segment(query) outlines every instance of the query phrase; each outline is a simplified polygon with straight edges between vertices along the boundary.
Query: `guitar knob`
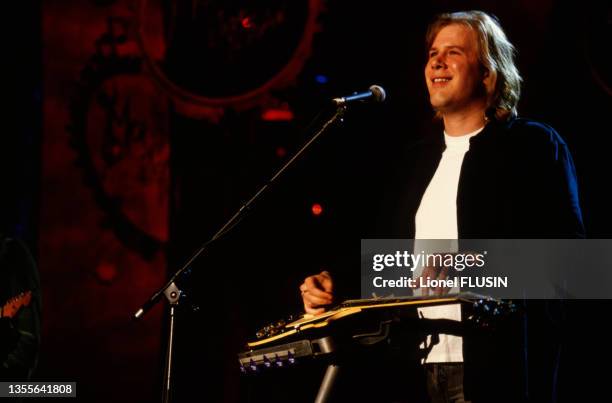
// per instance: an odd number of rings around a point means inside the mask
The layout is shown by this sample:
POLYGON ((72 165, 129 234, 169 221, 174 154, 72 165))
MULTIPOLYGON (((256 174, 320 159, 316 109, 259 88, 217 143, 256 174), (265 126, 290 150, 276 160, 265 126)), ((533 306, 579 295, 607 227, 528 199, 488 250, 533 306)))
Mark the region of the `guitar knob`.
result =
POLYGON ((252 372, 257 372, 258 369, 256 364, 253 359, 251 359, 249 365, 250 368, 252 372))
POLYGON ((270 368, 271 367, 271 363, 269 359, 264 354, 263 360, 264 358, 264 365, 266 368, 270 368))
POLYGON ((295 358, 292 352, 290 350, 288 353, 288 360, 289 364, 295 364, 295 358))
POLYGON ((277 355, 279 354, 275 354, 275 358, 274 362, 276 366, 280 368, 281 367, 283 366, 283 362, 281 358, 277 355))

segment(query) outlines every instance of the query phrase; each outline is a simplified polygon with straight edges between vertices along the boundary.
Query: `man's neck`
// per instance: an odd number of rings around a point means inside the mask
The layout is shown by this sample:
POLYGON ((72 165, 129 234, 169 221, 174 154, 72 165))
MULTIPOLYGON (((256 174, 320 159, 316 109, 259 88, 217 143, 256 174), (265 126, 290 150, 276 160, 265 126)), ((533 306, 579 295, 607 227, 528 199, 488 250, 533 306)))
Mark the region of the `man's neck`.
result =
POLYGON ((447 134, 451 136, 461 136, 475 131, 481 128, 485 125, 485 115, 484 110, 480 109, 474 110, 475 111, 449 112, 443 114, 444 129, 447 134))

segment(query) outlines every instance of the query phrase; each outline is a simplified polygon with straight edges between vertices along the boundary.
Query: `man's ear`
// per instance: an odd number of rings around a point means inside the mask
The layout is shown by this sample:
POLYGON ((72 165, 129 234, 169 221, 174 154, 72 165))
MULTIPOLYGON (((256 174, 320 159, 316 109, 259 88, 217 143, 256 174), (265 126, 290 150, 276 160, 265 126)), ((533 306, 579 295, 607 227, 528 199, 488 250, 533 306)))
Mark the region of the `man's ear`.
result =
POLYGON ((496 71, 485 68, 483 70, 483 77, 482 81, 486 90, 487 96, 492 96, 495 90, 497 78, 497 73, 496 71))

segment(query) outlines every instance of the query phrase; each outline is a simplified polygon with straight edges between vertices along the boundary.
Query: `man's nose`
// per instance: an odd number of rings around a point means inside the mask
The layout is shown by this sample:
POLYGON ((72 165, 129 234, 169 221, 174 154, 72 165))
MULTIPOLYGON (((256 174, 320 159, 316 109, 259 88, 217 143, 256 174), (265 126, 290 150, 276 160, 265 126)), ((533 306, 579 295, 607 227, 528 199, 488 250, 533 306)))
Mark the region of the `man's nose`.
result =
POLYGON ((442 54, 438 54, 440 55, 436 55, 431 61, 431 67, 436 70, 439 69, 443 68, 445 66, 445 62, 442 54))

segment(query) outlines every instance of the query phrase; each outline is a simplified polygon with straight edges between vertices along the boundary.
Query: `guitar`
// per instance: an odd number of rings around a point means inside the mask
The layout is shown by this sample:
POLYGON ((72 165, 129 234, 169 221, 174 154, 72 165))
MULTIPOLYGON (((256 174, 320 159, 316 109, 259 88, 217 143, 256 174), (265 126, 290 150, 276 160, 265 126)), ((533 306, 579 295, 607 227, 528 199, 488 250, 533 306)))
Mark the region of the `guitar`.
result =
POLYGON ((370 311, 382 311, 386 309, 405 308, 411 307, 416 308, 455 303, 469 306, 473 312, 470 321, 486 326, 486 321, 517 311, 517 306, 510 301, 504 302, 471 293, 460 293, 437 297, 405 297, 401 298, 393 297, 353 300, 348 300, 326 312, 318 315, 311 315, 307 314, 278 321, 263 328, 255 334, 258 340, 246 343, 249 349, 258 348, 276 343, 300 334, 323 328, 337 321, 370 311))
POLYGON ((20 294, 8 300, 0 309, 0 318, 14 318, 18 311, 23 307, 29 306, 32 298, 32 292, 30 291, 20 293, 20 294))

